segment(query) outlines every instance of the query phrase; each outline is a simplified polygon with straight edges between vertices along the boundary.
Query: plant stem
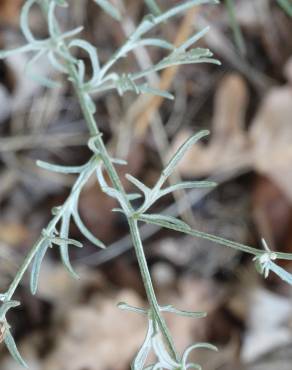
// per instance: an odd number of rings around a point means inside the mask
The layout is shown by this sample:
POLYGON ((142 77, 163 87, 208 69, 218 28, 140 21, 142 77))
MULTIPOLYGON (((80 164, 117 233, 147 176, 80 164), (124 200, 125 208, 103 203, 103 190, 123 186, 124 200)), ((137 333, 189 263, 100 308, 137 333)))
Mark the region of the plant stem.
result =
MULTIPOLYGON (((83 90, 79 88, 78 78, 78 74, 73 63, 68 62, 67 65, 69 75, 74 87, 77 96, 87 125, 91 136, 96 138, 95 144, 99 152, 100 157, 109 176, 113 186, 117 190, 121 193, 130 210, 134 213, 134 211, 128 199, 124 188, 117 172, 112 162, 109 154, 103 141, 99 130, 93 115, 88 106, 83 90)), ((131 235, 142 277, 146 293, 150 306, 150 308, 159 327, 167 345, 170 353, 177 362, 179 359, 170 332, 160 311, 153 286, 141 240, 138 224, 138 222, 132 218, 133 219, 128 219, 131 235)))
POLYGON ((168 328, 160 312, 160 308, 157 301, 152 282, 147 263, 141 239, 138 225, 138 221, 132 218, 128 220, 133 242, 142 277, 148 300, 149 301, 154 319, 158 324, 161 331, 168 347, 172 355, 176 361, 179 361, 179 357, 177 353, 171 336, 168 328))
POLYGON ((24 273, 26 272, 34 257, 43 241, 43 237, 40 237, 36 243, 34 245, 26 257, 16 275, 14 279, 10 285, 6 293, 5 294, 5 301, 10 301, 14 293, 23 277, 24 273))

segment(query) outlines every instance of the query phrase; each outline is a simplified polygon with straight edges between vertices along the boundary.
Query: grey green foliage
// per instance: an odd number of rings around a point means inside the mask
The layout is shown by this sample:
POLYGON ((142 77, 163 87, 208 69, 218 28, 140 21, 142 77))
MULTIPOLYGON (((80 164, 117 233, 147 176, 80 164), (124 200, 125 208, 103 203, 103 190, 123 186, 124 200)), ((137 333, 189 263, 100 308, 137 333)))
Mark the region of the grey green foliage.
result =
MULTIPOLYGON (((192 318, 203 318, 205 313, 198 312, 189 312, 175 308, 171 305, 162 306, 158 304, 148 268, 141 239, 139 226, 141 222, 154 224, 164 228, 174 230, 248 253, 254 256, 256 267, 266 278, 271 270, 285 281, 292 284, 292 276, 274 262, 278 259, 292 259, 292 255, 270 251, 266 246, 264 251, 193 229, 184 222, 177 218, 150 213, 150 209, 160 198, 180 189, 212 187, 217 184, 204 181, 188 181, 169 186, 165 184, 181 159, 193 144, 208 135, 208 131, 203 130, 190 137, 177 151, 163 170, 155 185, 151 188, 129 174, 125 177, 137 188, 138 193, 126 193, 115 167, 126 163, 122 160, 111 158, 107 150, 95 119, 96 107, 93 98, 93 93, 114 89, 120 94, 132 91, 138 94, 147 93, 173 98, 171 94, 146 84, 145 77, 153 71, 158 72, 170 66, 205 62, 219 64, 213 57, 209 50, 195 47, 192 45, 208 31, 205 29, 191 36, 187 41, 176 47, 166 40, 146 36, 149 31, 172 18, 180 15, 195 5, 206 4, 217 4, 216 0, 193 0, 183 1, 163 12, 155 1, 145 1, 152 13, 144 18, 133 33, 108 61, 101 65, 96 48, 88 42, 77 37, 83 27, 64 32, 61 31, 56 14, 58 7, 65 7, 70 4, 63 0, 26 0, 21 13, 20 26, 27 43, 17 48, 0 52, 0 59, 19 53, 30 52, 32 57, 27 66, 27 72, 42 85, 52 89, 59 83, 44 76, 35 76, 33 65, 39 58, 46 56, 54 70, 67 78, 73 85, 90 134, 88 146, 92 153, 87 163, 82 166, 64 166, 37 161, 37 165, 45 170, 76 175, 76 180, 68 197, 62 205, 53 208, 51 219, 26 257, 6 292, 0 294, 0 322, 5 328, 4 341, 11 354, 21 365, 27 366, 18 351, 6 319, 6 312, 20 304, 12 299, 26 271, 30 269, 30 285, 32 293, 36 293, 42 262, 49 248, 58 248, 63 265, 74 278, 78 277, 70 263, 70 247, 83 247, 80 242, 70 238, 70 226, 72 220, 87 239, 98 247, 105 248, 104 244, 85 226, 78 211, 79 197, 90 177, 95 176, 103 192, 116 200, 119 204, 117 211, 123 212, 126 216, 149 304, 148 308, 133 307, 121 302, 118 307, 146 316, 148 320, 148 329, 144 342, 141 346, 132 364, 132 369, 137 370, 149 369, 153 370, 164 369, 174 370, 191 368, 201 369, 199 364, 187 362, 190 352, 198 349, 217 350, 209 343, 197 343, 188 347, 182 355, 178 354, 164 318, 165 312, 192 318), (154 66, 146 70, 121 75, 114 70, 115 64, 122 58, 140 46, 157 47, 168 54, 154 66), (30 9, 38 4, 48 23, 49 37, 44 40, 36 39, 29 26, 30 9), (76 49, 81 49, 87 53, 92 67, 92 74, 88 79, 85 63, 73 54, 76 49), (142 205, 136 209, 131 202, 138 197, 143 197, 142 205), (154 364, 147 365, 149 352, 154 353, 156 360, 154 364), (109 181, 105 180, 104 172, 108 175, 109 181)), ((106 12, 117 20, 121 19, 120 10, 115 8, 109 0, 94 0, 106 12)))

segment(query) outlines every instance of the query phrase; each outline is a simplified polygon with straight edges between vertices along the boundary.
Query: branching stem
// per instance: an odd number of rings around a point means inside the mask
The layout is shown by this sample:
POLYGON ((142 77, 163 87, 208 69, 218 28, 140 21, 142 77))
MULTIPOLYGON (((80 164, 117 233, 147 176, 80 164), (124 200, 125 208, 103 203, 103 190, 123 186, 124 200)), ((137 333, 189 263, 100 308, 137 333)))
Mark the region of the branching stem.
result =
MULTIPOLYGON (((107 150, 93 115, 88 107, 83 91, 79 88, 78 81, 78 75, 74 65, 72 63, 68 63, 68 72, 76 93, 87 125, 91 135, 96 138, 95 143, 96 147, 99 152, 100 157, 109 176, 113 186, 117 190, 121 193, 130 210, 134 213, 134 211, 129 201, 124 188, 121 182, 118 174, 111 160, 111 158, 107 150)), ((178 361, 178 355, 176 352, 174 344, 164 319, 160 311, 152 283, 141 239, 137 220, 128 219, 131 235, 137 258, 150 307, 156 321, 159 327, 170 352, 174 359, 178 361)))

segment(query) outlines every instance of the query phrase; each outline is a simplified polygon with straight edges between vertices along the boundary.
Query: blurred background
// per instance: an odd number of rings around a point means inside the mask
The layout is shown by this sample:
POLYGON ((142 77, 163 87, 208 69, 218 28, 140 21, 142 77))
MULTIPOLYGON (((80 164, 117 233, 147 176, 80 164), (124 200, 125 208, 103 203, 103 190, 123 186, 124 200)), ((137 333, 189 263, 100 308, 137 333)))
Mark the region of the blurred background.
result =
MULTIPOLYGON (((156 34, 178 45, 193 33, 209 24, 212 29, 198 44, 211 49, 223 65, 200 64, 169 69, 160 75, 151 75, 151 82, 171 91, 176 97, 175 101, 166 101, 158 97, 138 96, 130 92, 121 98, 114 92, 95 96, 97 107, 96 119, 111 153, 128 160, 128 166, 119 171, 122 179, 127 172, 141 179, 149 186, 153 185, 163 165, 179 145, 192 133, 205 127, 212 131, 209 139, 193 147, 181 162, 176 177, 189 180, 206 178, 218 181, 218 187, 209 191, 196 190, 167 197, 157 206, 157 211, 181 217, 197 229, 260 248, 263 236, 271 249, 292 253, 292 17, 274 0, 237 0, 236 4, 236 24, 240 27, 244 43, 234 39, 233 22, 224 5, 195 7, 179 18, 161 26, 156 34)), ((57 249, 50 251, 43 264, 38 295, 32 298, 26 279, 16 294, 23 306, 10 314, 20 350, 33 370, 124 370, 129 368, 131 360, 145 335, 146 323, 141 316, 119 310, 115 305, 121 301, 140 306, 146 306, 145 296, 125 219, 120 214, 110 212, 116 203, 103 194, 93 178, 81 196, 80 212, 89 229, 109 246, 105 251, 99 251, 80 235, 72 224, 71 236, 84 242, 84 249, 71 249, 72 260, 81 277, 80 281, 73 281, 60 263, 57 249)), ((171 303, 183 309, 208 312, 208 318, 195 320, 172 316, 168 320, 180 351, 193 341, 209 341, 219 346, 220 353, 198 352, 195 358, 207 370, 291 370, 292 350, 292 321, 291 288, 272 274, 266 281, 257 274, 249 257, 205 241, 143 225, 142 231, 147 257, 160 303, 171 303)), ((63 81, 63 88, 51 90, 41 87, 23 72, 29 56, 19 55, 0 62, 0 289, 4 292, 26 254, 50 218, 51 208, 62 203, 70 191, 74 177, 49 173, 35 166, 36 159, 67 165, 84 164, 91 155, 86 146, 88 133, 69 81, 63 81)), ((125 13, 122 25, 111 19, 90 0, 71 0, 69 8, 58 15, 64 30, 84 24, 83 37, 97 46, 100 60, 105 62, 147 12, 143 0, 116 0, 125 13)), ((25 43, 17 25, 23 0, 0 0, 0 48, 11 48, 25 43)), ((150 65, 164 56, 157 49, 142 49, 119 64, 120 71, 128 72, 150 65)), ((46 23, 36 9, 31 19, 32 30, 42 39, 47 35, 46 23)), ((0 370, 19 370, 18 365, 8 357, 5 348, 0 349, 0 370)), ((34 67, 37 74, 52 75, 50 64, 44 59, 34 67)), ((163 1, 159 2, 164 9, 179 1, 163 1)), ((289 262, 281 265, 288 270, 292 268, 289 262)), ((131 185, 125 180, 124 185, 131 191, 131 185)))

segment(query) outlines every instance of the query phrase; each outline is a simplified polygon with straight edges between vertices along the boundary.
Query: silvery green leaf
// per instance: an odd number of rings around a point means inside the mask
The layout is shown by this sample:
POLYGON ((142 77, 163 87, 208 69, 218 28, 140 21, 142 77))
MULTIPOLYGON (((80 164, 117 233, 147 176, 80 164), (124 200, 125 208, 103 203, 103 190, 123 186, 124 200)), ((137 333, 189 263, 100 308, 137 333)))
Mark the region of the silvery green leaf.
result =
POLYGON ((163 312, 173 313, 181 316, 195 318, 203 318, 207 316, 208 315, 204 312, 196 312, 181 310, 175 308, 171 305, 167 305, 169 306, 164 306, 159 309, 163 312))
MULTIPOLYGON (((60 249, 60 253, 62 262, 72 277, 76 279, 80 279, 78 275, 74 270, 71 264, 69 256, 69 247, 68 249, 69 244, 68 233, 69 235, 70 216, 66 215, 62 218, 60 233, 60 238, 54 238, 54 243, 59 245, 60 249)), ((71 240, 71 244, 73 244, 72 242, 71 240)))
POLYGON ((209 188, 216 187, 217 185, 217 183, 208 181, 188 181, 184 182, 173 185, 161 190, 160 193, 160 197, 161 197, 174 192, 178 190, 186 189, 199 188, 209 188))
POLYGON ((217 236, 210 234, 191 228, 187 225, 181 226, 177 224, 171 223, 164 218, 144 218, 145 215, 139 215, 139 220, 144 221, 148 223, 157 225, 167 229, 174 230, 199 238, 204 239, 217 244, 237 250, 256 256, 260 256, 262 254, 258 249, 239 243, 217 236))
MULTIPOLYGON (((61 38, 59 39, 64 39, 71 38, 75 36, 84 30, 84 28, 83 26, 79 26, 71 30, 65 32, 59 36, 61 38)), ((62 52, 60 48, 57 48, 58 53, 64 57, 64 59, 73 63, 76 63, 76 60, 71 54, 67 53, 62 53, 62 52)))
POLYGON ((50 241, 46 239, 44 240, 43 240, 34 258, 32 265, 31 273, 30 278, 30 288, 33 295, 36 294, 38 283, 41 266, 44 257, 47 251, 50 246, 50 241))
POLYGON ((149 319, 148 326, 148 330, 146 336, 142 345, 134 359, 131 367, 132 369, 133 370, 143 370, 152 346, 152 338, 154 334, 154 332, 153 323, 151 319, 149 319))
POLYGON ((146 315, 148 314, 148 311, 145 309, 144 309, 129 305, 128 304, 124 302, 119 302, 117 306, 119 309, 124 310, 130 311, 141 314, 146 315))
POLYGON ((175 50, 175 52, 183 52, 200 39, 209 31, 210 27, 208 26, 206 27, 189 38, 183 43, 178 47, 175 50))
POLYGON ((172 225, 177 226, 181 228, 188 229, 191 227, 184 222, 174 217, 170 216, 163 215, 157 214, 144 214, 140 216, 139 219, 145 222, 147 222, 149 221, 153 223, 157 222, 158 223, 167 223, 171 226, 172 225))
POLYGON ((292 285, 292 274, 290 273, 289 273, 281 267, 274 263, 275 262, 269 261, 268 264, 269 265, 265 268, 268 268, 268 272, 270 270, 272 271, 284 281, 290 285, 292 285))
POLYGON ((165 21, 181 13, 183 13, 192 7, 204 4, 217 4, 220 2, 216 0, 190 0, 188 1, 182 1, 176 6, 170 9, 162 14, 158 17, 156 18, 156 22, 160 23, 165 21))
POLYGON ((120 13, 118 9, 111 4, 108 0, 94 0, 105 12, 115 19, 119 21, 121 21, 122 18, 120 13))
POLYGON ((81 219, 77 209, 72 213, 72 214, 74 221, 76 225, 82 234, 90 241, 95 245, 103 249, 106 248, 106 247, 102 241, 101 241, 93 235, 89 229, 85 226, 81 219))
POLYGON ((0 294, 0 301, 4 301, 5 300, 7 295, 5 294, 0 294))
POLYGON ((3 319, 7 313, 10 309, 16 307, 20 305, 20 302, 13 300, 11 301, 4 302, 1 304, 0 311, 0 320, 4 320, 3 319))
POLYGON ((70 238, 63 238, 55 236, 48 239, 53 243, 59 246, 65 243, 67 243, 69 245, 76 246, 74 247, 82 248, 83 246, 84 245, 80 242, 74 239, 70 238))
POLYGON ((220 65, 220 61, 211 58, 212 54, 208 49, 195 48, 188 51, 182 52, 179 53, 175 51, 155 65, 148 68, 132 74, 131 77, 132 82, 144 77, 153 72, 158 72, 169 67, 186 64, 205 63, 210 63, 220 65))
POLYGON ((108 186, 103 175, 103 170, 101 166, 99 166, 96 170, 97 179, 101 188, 104 189, 108 188, 108 186))
POLYGON ((151 12, 155 15, 160 15, 161 13, 161 11, 158 5, 155 0, 144 0, 151 12))
POLYGON ((23 34, 28 42, 29 43, 33 43, 37 42, 32 33, 29 26, 29 14, 32 7, 36 2, 36 0, 27 0, 22 7, 22 8, 20 16, 20 26, 23 34))
POLYGON ((123 166, 128 164, 129 163, 125 160, 116 158, 111 158, 111 162, 114 164, 121 165, 123 166))
POLYGON ((163 171, 163 174, 166 178, 169 177, 174 170, 179 161, 182 159, 185 154, 190 148, 193 145, 202 138, 210 134, 208 130, 203 130, 190 137, 177 151, 171 159, 163 171))
POLYGON ((112 208, 112 210, 110 211, 115 212, 125 214, 124 210, 120 208, 112 208))
POLYGON ((218 348, 215 346, 209 343, 196 343, 196 344, 189 346, 185 351, 182 357, 182 364, 184 369, 187 368, 187 360, 189 355, 191 351, 198 349, 206 349, 218 352, 218 348))
POLYGON ((145 195, 150 193, 150 188, 149 188, 140 181, 131 175, 130 174, 126 174, 125 176, 128 181, 129 181, 145 194, 145 195))
POLYGON ((177 65, 187 64, 191 64, 200 62, 208 63, 212 63, 220 65, 220 61, 210 58, 214 55, 207 49, 199 48, 196 48, 185 51, 179 52, 175 51, 168 56, 163 59, 156 65, 154 67, 155 70, 158 71, 165 68, 177 65))
POLYGON ((135 42, 130 44, 128 51, 130 51, 137 47, 144 46, 151 46, 158 47, 169 50, 173 50, 175 49, 174 45, 170 43, 165 40, 157 38, 143 38, 145 39, 140 39, 135 42))
POLYGON ((37 160, 36 164, 40 167, 44 169, 49 171, 61 173, 66 174, 72 174, 79 173, 83 171, 86 165, 78 166, 65 166, 52 164, 39 160, 37 160))
POLYGON ((174 96, 168 92, 166 91, 155 88, 152 87, 146 84, 145 84, 137 86, 139 87, 139 92, 142 93, 148 93, 153 95, 160 96, 167 99, 172 100, 174 99, 174 96))
POLYGON ((141 198, 141 194, 137 193, 133 193, 131 194, 127 194, 127 197, 129 201, 131 201, 136 200, 141 198))
POLYGON ((58 4, 54 1, 51 1, 48 8, 47 13, 47 20, 49 33, 52 39, 55 39, 59 34, 56 26, 55 9, 58 4))
POLYGON ((22 366, 28 368, 27 364, 25 362, 19 352, 17 348, 16 344, 12 335, 10 331, 9 327, 6 327, 4 339, 5 344, 11 355, 14 359, 17 362, 22 366))
POLYGON ((93 85, 97 83, 99 80, 99 76, 100 66, 96 48, 93 45, 86 41, 81 39, 73 39, 69 44, 69 48, 73 47, 77 47, 82 49, 88 53, 90 60, 92 68, 92 77, 88 82, 89 85, 93 85))
POLYGON ((24 53, 37 50, 35 46, 30 44, 28 44, 14 49, 6 50, 1 50, 0 53, 0 59, 4 59, 12 55, 18 54, 20 53, 24 53))
MULTIPOLYGON (((161 335, 157 334, 153 336, 152 341, 153 349, 158 359, 158 362, 161 366, 161 369, 168 369, 172 370, 179 369, 181 365, 177 363, 170 355, 166 349, 164 345, 163 340, 160 336, 161 335)), ((157 367, 157 369, 160 369, 160 367, 157 367)))
POLYGON ((189 9, 195 6, 208 3, 212 4, 216 4, 219 2, 216 0, 191 0, 187 1, 183 1, 178 4, 162 14, 157 16, 145 17, 144 19, 134 32, 130 39, 135 40, 139 39, 142 35, 146 33, 150 30, 155 26, 166 21, 171 18, 178 15, 183 13, 189 9))

